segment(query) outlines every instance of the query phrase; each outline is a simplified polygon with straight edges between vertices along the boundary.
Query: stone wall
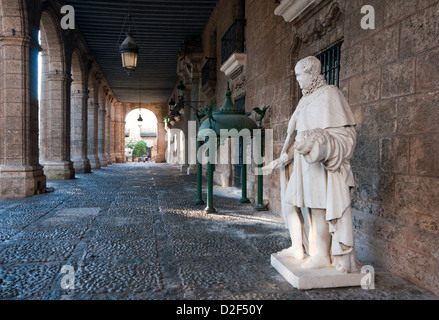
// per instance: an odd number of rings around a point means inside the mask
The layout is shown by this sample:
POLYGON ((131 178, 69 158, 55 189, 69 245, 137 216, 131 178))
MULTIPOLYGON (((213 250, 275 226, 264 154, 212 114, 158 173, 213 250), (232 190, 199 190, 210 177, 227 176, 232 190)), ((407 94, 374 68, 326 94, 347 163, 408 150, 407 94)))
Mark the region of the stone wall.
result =
POLYGON ((353 164, 356 173, 357 187, 353 203, 355 210, 355 225, 358 231, 357 241, 360 245, 360 256, 373 264, 380 265, 404 277, 437 293, 439 292, 439 156, 439 128, 436 123, 439 118, 438 98, 439 88, 439 50, 437 15, 439 8, 439 1, 368 1, 367 4, 373 4, 377 14, 376 30, 362 30, 358 22, 363 1, 356 1, 346 7, 346 15, 343 79, 343 88, 358 120, 358 143, 353 164))
MULTIPOLYGON (((352 163, 357 183, 353 198, 354 220, 360 259, 375 266, 382 266, 438 294, 439 290, 439 173, 439 127, 437 123, 439 116, 439 27, 436 16, 439 11, 439 0, 402 1, 392 0, 318 1, 290 23, 273 13, 279 5, 270 0, 247 0, 245 6, 247 60, 239 90, 246 92, 246 108, 248 112, 256 107, 271 106, 263 126, 274 131, 274 156, 278 158, 285 139, 288 122, 300 98, 300 92, 295 79, 293 68, 298 60, 310 55, 316 55, 343 39, 341 63, 341 88, 349 102, 357 120, 358 143, 352 163), (363 31, 361 24, 363 5, 372 5, 375 9, 376 29, 363 31)), ((220 0, 203 36, 205 52, 211 47, 207 34, 217 33, 217 53, 221 50, 221 37, 233 17, 231 2, 220 0)), ((279 177, 277 172, 265 178, 265 199, 269 201, 269 209, 280 214, 279 177)), ((227 79, 220 70, 220 55, 218 55, 218 73, 215 97, 219 108, 224 100, 225 82, 230 81, 236 98, 235 80, 227 79)), ((216 181, 225 181, 221 176, 227 171, 217 167, 216 181)), ((250 182, 249 195, 254 197, 254 186, 250 182)))

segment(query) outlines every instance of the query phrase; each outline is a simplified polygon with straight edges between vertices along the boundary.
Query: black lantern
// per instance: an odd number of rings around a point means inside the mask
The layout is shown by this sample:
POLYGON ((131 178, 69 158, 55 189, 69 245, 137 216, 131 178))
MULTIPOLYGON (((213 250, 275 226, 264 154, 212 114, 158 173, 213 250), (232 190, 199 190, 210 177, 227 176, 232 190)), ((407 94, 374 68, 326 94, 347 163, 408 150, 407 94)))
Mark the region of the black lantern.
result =
POLYGON ((186 87, 184 86, 183 81, 180 81, 180 83, 178 87, 177 85, 177 90, 179 98, 182 99, 183 99, 185 95, 185 91, 186 87))
POLYGON ((175 107, 176 103, 175 104, 174 98, 171 98, 170 102, 169 103, 170 110, 171 110, 175 107))
POLYGON ((134 40, 133 35, 131 31, 131 25, 137 31, 135 22, 131 14, 131 0, 129 2, 129 11, 127 16, 125 19, 118 41, 117 45, 121 55, 123 68, 127 71, 128 75, 130 75, 136 69, 138 60, 138 56, 140 47, 136 43, 134 40), (125 39, 120 46, 119 45, 122 33, 126 33, 126 37, 125 39), (130 21, 128 25, 128 32, 125 32, 125 27, 128 20, 130 21))
POLYGON ((122 44, 121 43, 120 49, 122 61, 123 68, 127 71, 129 75, 136 69, 137 65, 138 55, 139 51, 139 47, 134 40, 130 31, 129 31, 126 38, 122 44))

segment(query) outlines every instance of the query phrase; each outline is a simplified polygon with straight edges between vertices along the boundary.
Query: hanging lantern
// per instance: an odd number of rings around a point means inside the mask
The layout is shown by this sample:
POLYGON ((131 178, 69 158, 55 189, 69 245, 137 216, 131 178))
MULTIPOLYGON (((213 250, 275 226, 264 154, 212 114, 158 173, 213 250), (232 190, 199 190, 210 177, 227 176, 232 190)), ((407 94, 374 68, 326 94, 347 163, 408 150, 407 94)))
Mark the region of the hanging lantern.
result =
POLYGON ((129 75, 136 69, 137 65, 138 55, 139 51, 139 47, 134 40, 132 36, 131 32, 128 32, 126 38, 122 44, 121 43, 120 49, 122 61, 123 68, 126 70, 129 75))

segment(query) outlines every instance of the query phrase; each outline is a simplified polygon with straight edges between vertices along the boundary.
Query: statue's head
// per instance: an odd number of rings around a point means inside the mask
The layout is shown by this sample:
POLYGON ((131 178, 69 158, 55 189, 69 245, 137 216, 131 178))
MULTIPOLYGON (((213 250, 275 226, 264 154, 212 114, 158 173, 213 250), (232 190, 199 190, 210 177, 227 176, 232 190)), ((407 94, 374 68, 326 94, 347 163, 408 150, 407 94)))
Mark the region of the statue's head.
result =
POLYGON ((313 56, 310 56, 299 61, 295 68, 296 78, 298 82, 301 89, 305 90, 311 87, 314 82, 321 74, 321 63, 319 59, 313 56))

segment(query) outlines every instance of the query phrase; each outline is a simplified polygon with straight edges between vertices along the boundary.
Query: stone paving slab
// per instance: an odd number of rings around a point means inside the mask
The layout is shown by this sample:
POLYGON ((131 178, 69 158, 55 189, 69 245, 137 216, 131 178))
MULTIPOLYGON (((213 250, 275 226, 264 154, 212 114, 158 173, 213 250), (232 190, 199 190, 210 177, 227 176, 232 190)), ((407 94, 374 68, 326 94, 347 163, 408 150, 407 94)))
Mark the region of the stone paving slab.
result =
POLYGON ((110 166, 86 175, 78 175, 74 180, 49 182, 48 186, 56 188, 54 192, 22 200, 0 200, 0 299, 15 300, 185 300, 387 300, 397 299, 412 300, 439 299, 430 293, 407 282, 384 270, 377 269, 376 289, 367 291, 360 288, 348 288, 302 291, 296 290, 271 267, 270 255, 289 246, 290 242, 287 231, 280 216, 269 212, 256 212, 251 204, 241 204, 236 192, 226 189, 216 188, 214 202, 219 214, 206 215, 202 207, 195 205, 196 177, 183 175, 176 166, 138 163, 110 166), (71 265, 75 272, 75 288, 65 290, 60 286, 66 274, 61 274, 61 267, 71 265))

